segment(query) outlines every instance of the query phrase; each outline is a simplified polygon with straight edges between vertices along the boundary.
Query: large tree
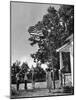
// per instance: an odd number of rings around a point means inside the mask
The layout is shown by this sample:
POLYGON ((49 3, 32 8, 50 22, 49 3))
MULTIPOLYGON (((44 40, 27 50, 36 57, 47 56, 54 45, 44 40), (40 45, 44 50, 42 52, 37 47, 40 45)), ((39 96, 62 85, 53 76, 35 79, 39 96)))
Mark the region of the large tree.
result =
POLYGON ((70 35, 74 33, 74 6, 68 5, 63 5, 58 9, 60 10, 57 10, 53 7, 50 6, 47 11, 49 12, 45 15, 43 17, 42 21, 40 21, 36 24, 34 26, 30 26, 28 30, 29 34, 30 32, 30 37, 29 39, 31 42, 32 47, 34 44, 38 44, 39 49, 38 50, 35 54, 31 54, 31 57, 35 59, 33 60, 41 61, 42 63, 51 61, 53 58, 55 62, 56 58, 56 52, 55 52, 57 48, 58 48, 62 45, 63 45, 64 42, 66 38, 70 35))
POLYGON ((57 10, 53 7, 50 6, 47 11, 47 14, 43 16, 43 17, 42 21, 40 21, 36 24, 34 26, 30 26, 28 30, 29 34, 30 32, 30 37, 29 39, 31 42, 32 47, 33 45, 37 44, 39 48, 37 52, 33 54, 31 54, 31 57, 35 60, 33 61, 38 61, 36 62, 41 61, 39 62, 44 63, 48 62, 50 66, 48 67, 52 67, 54 71, 54 66, 58 65, 57 64, 57 60, 58 62, 57 56, 56 49, 63 45, 65 41, 66 38, 70 35, 74 33, 74 6, 70 5, 61 5, 59 9, 60 10, 57 10))

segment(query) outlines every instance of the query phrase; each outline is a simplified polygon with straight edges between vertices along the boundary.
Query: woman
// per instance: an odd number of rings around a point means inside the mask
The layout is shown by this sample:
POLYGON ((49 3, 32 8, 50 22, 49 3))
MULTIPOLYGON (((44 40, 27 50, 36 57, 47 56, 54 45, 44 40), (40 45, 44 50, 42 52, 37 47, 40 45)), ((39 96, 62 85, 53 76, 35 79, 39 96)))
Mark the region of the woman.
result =
POLYGON ((49 92, 51 92, 52 84, 51 71, 50 67, 49 69, 47 69, 46 75, 47 87, 49 90, 49 92))

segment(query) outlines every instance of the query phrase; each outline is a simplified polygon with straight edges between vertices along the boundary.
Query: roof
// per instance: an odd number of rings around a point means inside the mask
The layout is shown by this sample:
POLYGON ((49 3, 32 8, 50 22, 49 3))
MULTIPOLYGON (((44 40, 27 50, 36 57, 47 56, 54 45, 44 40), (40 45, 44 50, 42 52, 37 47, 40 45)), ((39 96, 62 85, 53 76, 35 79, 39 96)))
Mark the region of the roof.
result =
POLYGON ((56 52, 62 51, 67 52, 69 52, 69 48, 71 47, 70 42, 73 41, 73 34, 69 36, 65 41, 71 41, 69 42, 68 42, 62 46, 60 48, 56 49, 56 52))
POLYGON ((72 34, 64 41, 73 40, 73 34, 72 34))
POLYGON ((68 52, 69 50, 69 44, 67 42, 66 44, 57 49, 56 48, 56 52, 63 51, 68 52))

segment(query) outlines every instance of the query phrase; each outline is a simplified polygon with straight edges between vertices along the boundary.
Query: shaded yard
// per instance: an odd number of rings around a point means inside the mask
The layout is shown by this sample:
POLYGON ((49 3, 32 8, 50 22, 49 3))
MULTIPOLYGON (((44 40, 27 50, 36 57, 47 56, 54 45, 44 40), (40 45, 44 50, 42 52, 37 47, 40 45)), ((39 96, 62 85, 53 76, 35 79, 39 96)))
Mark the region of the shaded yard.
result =
POLYGON ((54 96, 60 95, 64 95, 73 94, 71 93, 63 93, 63 89, 58 88, 61 86, 59 86, 59 82, 57 79, 56 84, 56 88, 54 91, 53 87, 51 92, 50 94, 48 88, 47 90, 47 86, 46 82, 36 82, 35 85, 35 89, 32 89, 32 83, 28 83, 27 85, 28 89, 26 92, 24 89, 24 84, 20 84, 20 86, 19 91, 16 91, 16 85, 12 85, 12 86, 15 90, 16 94, 11 96, 13 97, 11 98, 25 97, 31 97, 44 96, 52 96, 56 95, 54 96))

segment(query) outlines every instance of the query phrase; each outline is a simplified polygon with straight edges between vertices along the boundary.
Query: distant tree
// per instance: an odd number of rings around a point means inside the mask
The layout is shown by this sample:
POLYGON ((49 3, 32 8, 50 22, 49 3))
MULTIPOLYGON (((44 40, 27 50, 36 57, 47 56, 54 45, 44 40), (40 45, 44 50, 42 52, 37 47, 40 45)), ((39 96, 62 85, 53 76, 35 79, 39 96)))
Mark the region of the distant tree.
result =
POLYGON ((11 78, 13 83, 17 82, 16 81, 16 74, 19 73, 20 81, 23 81, 24 76, 25 72, 27 72, 29 68, 28 63, 27 62, 23 62, 21 66, 20 63, 21 65, 20 61, 16 61, 16 63, 15 61, 11 67, 11 78))
POLYGON ((17 74, 20 70, 20 62, 16 62, 12 64, 14 65, 11 66, 11 74, 17 74))
POLYGON ((41 67, 41 65, 37 63, 36 68, 35 66, 34 71, 35 75, 34 73, 35 80, 40 81, 45 81, 46 79, 46 74, 45 70, 41 67))
POLYGON ((42 66, 37 64, 36 67, 33 67, 33 78, 32 75, 32 70, 31 68, 28 74, 28 79, 31 80, 32 80, 32 77, 34 81, 45 81, 46 79, 46 74, 45 70, 41 67, 42 66))
POLYGON ((27 71, 28 72, 29 67, 27 62, 23 62, 21 66, 21 69, 19 75, 20 73, 20 77, 22 81, 24 77, 24 75, 27 71))
POLYGON ((20 70, 20 61, 16 61, 16 63, 15 61, 11 67, 11 80, 14 84, 16 81, 16 74, 20 72, 21 68, 20 70))
POLYGON ((21 65, 21 69, 24 73, 28 71, 29 67, 27 62, 23 62, 22 67, 21 65))

